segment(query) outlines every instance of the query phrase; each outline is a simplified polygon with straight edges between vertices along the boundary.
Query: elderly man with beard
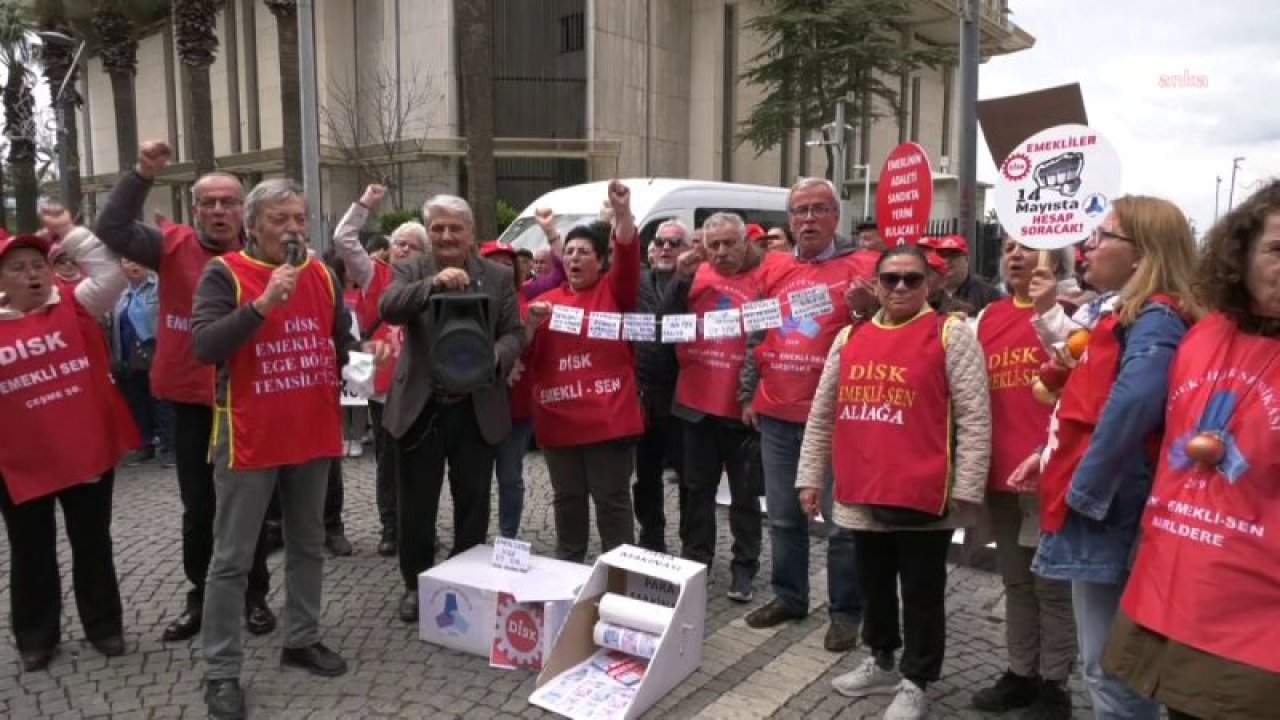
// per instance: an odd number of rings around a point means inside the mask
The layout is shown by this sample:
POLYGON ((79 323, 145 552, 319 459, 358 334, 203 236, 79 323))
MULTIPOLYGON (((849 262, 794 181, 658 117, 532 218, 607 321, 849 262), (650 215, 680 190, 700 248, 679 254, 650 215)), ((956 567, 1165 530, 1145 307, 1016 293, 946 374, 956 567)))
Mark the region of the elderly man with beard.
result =
MULTIPOLYGON (((183 612, 162 631, 164 641, 186 640, 201 631, 205 584, 213 549, 213 529, 216 500, 208 447, 213 423, 214 368, 198 362, 191 348, 191 311, 197 280, 209 259, 240 249, 243 244, 243 188, 235 176, 218 171, 201 176, 192 187, 194 227, 167 222, 158 227, 137 222, 156 175, 168 166, 172 151, 163 140, 149 140, 140 145, 135 169, 124 172, 100 213, 95 233, 110 250, 157 273, 159 302, 155 353, 151 369, 151 391, 155 398, 172 402, 174 410, 174 457, 182 507, 182 550, 184 571, 191 585, 183 612)), ((246 628, 254 635, 263 635, 275 629, 276 620, 265 600, 269 587, 265 542, 258 542, 243 601, 246 628)))
POLYGON ((395 262, 393 279, 378 304, 384 322, 405 327, 403 345, 382 422, 398 444, 398 549, 404 588, 398 614, 405 623, 418 620, 417 576, 434 564, 436 548, 435 526, 446 461, 454 511, 453 555, 486 541, 496 446, 511 430, 510 404, 505 381, 527 340, 518 309, 511 268, 478 256, 475 246, 473 213, 467 201, 455 196, 438 195, 425 202, 423 214, 427 221, 429 253, 395 262), (491 382, 468 394, 444 386, 432 371, 435 329, 431 313, 432 297, 451 293, 481 294, 485 299, 487 326, 483 329, 492 345, 496 368, 491 382))
POLYGON ((355 342, 337 278, 324 264, 308 256, 305 246, 307 207, 300 188, 287 178, 263 181, 250 192, 244 205, 249 237, 245 249, 209 261, 197 286, 192 317, 192 342, 197 360, 216 366, 214 433, 211 442, 218 507, 214 525, 214 550, 208 578, 203 621, 203 649, 206 667, 206 700, 211 718, 243 718, 245 697, 238 683, 243 657, 237 608, 243 595, 260 528, 272 498, 279 491, 286 549, 287 631, 280 662, 328 678, 346 673, 347 663, 319 640, 325 532, 323 512, 330 463, 343 454, 338 374, 355 342))
MULTIPOLYGON (((645 432, 636 446, 636 479, 632 489, 634 512, 639 527, 638 542, 643 548, 666 553, 665 531, 666 527, 662 477, 667 458, 675 459, 678 473, 682 472, 683 458, 680 421, 670 413, 678 374, 673 344, 654 342, 635 342, 637 380, 645 422, 645 432)), ((648 250, 650 267, 642 273, 636 312, 660 316, 668 286, 673 276, 679 255, 690 248, 688 228, 678 220, 670 220, 659 226, 648 250)))

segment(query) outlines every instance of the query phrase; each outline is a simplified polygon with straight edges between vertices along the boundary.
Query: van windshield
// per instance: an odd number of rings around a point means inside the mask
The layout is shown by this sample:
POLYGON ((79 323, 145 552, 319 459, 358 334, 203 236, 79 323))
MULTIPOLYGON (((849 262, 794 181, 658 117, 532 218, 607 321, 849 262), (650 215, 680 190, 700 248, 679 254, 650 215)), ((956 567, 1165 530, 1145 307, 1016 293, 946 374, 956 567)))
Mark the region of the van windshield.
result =
MULTIPOLYGON (((518 248, 528 249, 534 251, 546 245, 546 238, 533 216, 524 216, 513 221, 503 233, 500 239, 518 248)), ((572 214, 568 215, 556 215, 554 219, 556 227, 562 238, 566 236, 570 230, 579 225, 590 223, 596 219, 597 215, 581 214, 572 214)))

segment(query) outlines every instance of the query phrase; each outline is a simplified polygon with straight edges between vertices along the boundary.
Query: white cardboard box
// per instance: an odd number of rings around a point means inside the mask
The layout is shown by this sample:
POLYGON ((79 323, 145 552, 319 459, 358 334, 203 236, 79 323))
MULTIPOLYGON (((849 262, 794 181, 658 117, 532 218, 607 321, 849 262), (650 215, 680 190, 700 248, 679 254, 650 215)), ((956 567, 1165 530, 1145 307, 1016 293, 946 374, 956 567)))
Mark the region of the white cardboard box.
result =
POLYGON ((566 716, 582 720, 606 717, 624 720, 637 717, 651 707, 697 669, 702 660, 707 598, 707 570, 704 564, 625 545, 600 556, 578 595, 537 680, 531 703, 566 716), (600 697, 609 691, 595 687, 590 707, 565 700, 586 693, 590 677, 578 688, 571 687, 583 673, 583 665, 590 662, 599 650, 593 639, 593 630, 599 618, 599 602, 604 593, 614 593, 673 608, 671 620, 662 633, 656 650, 639 684, 615 692, 616 697, 600 697))
POLYGON ((483 545, 474 547, 420 574, 418 580, 420 638, 425 641, 473 654, 489 657, 493 641, 499 593, 511 593, 519 602, 544 603, 543 627, 539 629, 537 643, 545 659, 572 603, 574 596, 590 575, 592 569, 584 565, 535 556, 531 558, 531 569, 524 573, 491 566, 492 546, 483 545))

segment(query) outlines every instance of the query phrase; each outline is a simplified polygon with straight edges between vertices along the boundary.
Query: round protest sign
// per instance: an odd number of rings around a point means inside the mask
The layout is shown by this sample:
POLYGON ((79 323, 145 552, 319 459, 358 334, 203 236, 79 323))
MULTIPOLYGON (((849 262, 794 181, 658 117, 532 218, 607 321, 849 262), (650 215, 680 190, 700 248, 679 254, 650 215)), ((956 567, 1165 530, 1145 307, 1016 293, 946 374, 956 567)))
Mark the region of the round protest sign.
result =
POLYGON ((995 209, 1000 222, 1007 232, 1025 246, 1047 250, 1061 248, 1083 241, 1102 221, 1119 191, 1121 174, 1119 158, 1111 144, 1099 133, 1084 125, 1066 124, 1043 130, 1017 145, 1003 163, 995 189, 995 209))
POLYGON ((887 246, 914 244, 925 234, 932 207, 933 183, 932 174, 927 154, 919 144, 909 142, 898 145, 889 153, 879 175, 876 197, 876 215, 879 232, 887 246))

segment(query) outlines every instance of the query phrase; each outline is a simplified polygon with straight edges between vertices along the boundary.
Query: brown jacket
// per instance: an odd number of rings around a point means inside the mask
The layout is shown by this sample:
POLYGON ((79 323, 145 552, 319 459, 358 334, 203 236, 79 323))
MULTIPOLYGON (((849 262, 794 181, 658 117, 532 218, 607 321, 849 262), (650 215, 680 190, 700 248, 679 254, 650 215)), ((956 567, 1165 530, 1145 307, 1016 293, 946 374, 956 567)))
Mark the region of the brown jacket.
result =
MULTIPOLYGON (((405 327, 404 342, 386 404, 383 425, 394 437, 403 437, 427 405, 433 390, 429 369, 431 321, 426 311, 432 291, 431 284, 440 267, 429 254, 394 264, 394 279, 379 301, 379 310, 384 322, 405 327)), ((470 292, 487 294, 489 301, 489 332, 493 339, 497 363, 497 376, 493 384, 473 393, 471 399, 481 433, 487 442, 495 445, 509 433, 511 425, 508 388, 504 381, 526 344, 526 336, 519 314, 511 269, 473 254, 467 259, 465 269, 471 280, 470 292)))

